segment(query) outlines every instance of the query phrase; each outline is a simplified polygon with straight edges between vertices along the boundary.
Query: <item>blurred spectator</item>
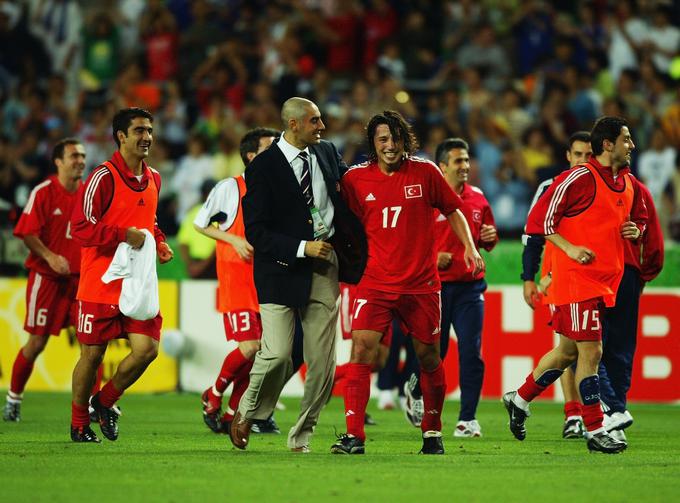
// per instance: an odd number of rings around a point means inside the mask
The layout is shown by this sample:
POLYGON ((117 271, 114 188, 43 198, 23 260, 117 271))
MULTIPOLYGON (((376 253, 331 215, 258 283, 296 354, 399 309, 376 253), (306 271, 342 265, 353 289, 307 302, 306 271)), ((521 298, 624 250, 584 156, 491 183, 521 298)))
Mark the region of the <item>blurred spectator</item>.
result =
POLYGON ((352 0, 342 0, 334 2, 335 12, 325 19, 326 28, 323 37, 327 47, 326 62, 326 67, 331 73, 349 74, 355 70, 358 61, 361 26, 361 9, 357 2, 352 0))
POLYGON ((192 78, 192 83, 196 90, 196 96, 202 115, 215 114, 216 110, 210 111, 211 99, 217 94, 223 96, 225 103, 237 117, 242 109, 244 102, 248 77, 246 69, 238 54, 238 43, 234 40, 229 40, 222 43, 196 70, 192 78))
POLYGON ((193 224, 193 220, 212 189, 215 185, 215 181, 211 179, 207 179, 202 184, 200 188, 200 198, 197 204, 188 211, 181 224, 177 236, 180 254, 185 265, 188 276, 194 279, 216 279, 216 273, 215 240, 209 238, 195 231, 193 224))
POLYGON ((120 54, 118 29, 110 15, 107 11, 100 11, 95 13, 91 20, 83 30, 83 66, 80 77, 81 84, 84 89, 90 91, 98 91, 114 81, 120 66, 120 54))
POLYGON ((514 144, 518 144, 523 134, 532 122, 532 118, 526 110, 526 99, 523 93, 512 87, 508 87, 503 92, 497 106, 493 108, 496 112, 494 119, 499 126, 505 129, 514 144))
POLYGON ((472 36, 475 26, 481 21, 483 14, 481 3, 474 0, 462 0, 458 1, 450 0, 446 0, 443 10, 444 19, 442 49, 442 56, 449 60, 457 51, 461 44, 472 36))
POLYGON ((610 42, 608 54, 612 78, 617 81, 622 71, 627 68, 638 68, 637 52, 646 35, 648 27, 645 21, 636 15, 632 0, 621 0, 615 3, 615 14, 608 18, 608 27, 610 42))
POLYGON ((552 54, 554 32, 549 5, 539 0, 528 0, 520 3, 520 7, 515 10, 513 26, 513 31, 516 42, 515 46, 518 68, 521 77, 533 72, 536 66, 552 54))
POLYGON ((673 7, 659 3, 655 7, 652 18, 652 22, 648 27, 645 38, 642 44, 642 49, 651 53, 653 62, 658 71, 668 75, 672 57, 677 56, 680 49, 680 29, 670 24, 670 21, 673 7))
POLYGON ((529 209, 529 202, 532 192, 531 188, 520 177, 518 171, 521 162, 518 158, 519 154, 507 143, 501 149, 501 161, 494 176, 485 183, 484 193, 492 207, 496 222, 497 229, 505 236, 512 237, 520 237, 529 209))
POLYGON ((192 23, 180 35, 178 52, 179 62, 179 77, 181 82, 188 82, 198 67, 218 46, 225 38, 224 32, 215 16, 215 10, 207 0, 194 0, 191 4, 192 23))
POLYGON ((82 25, 82 16, 80 4, 75 0, 29 0, 30 9, 31 27, 35 36, 42 40, 51 60, 53 72, 62 74, 65 79, 67 91, 67 98, 71 105, 75 104, 77 94, 79 73, 82 60, 80 52, 82 25))
POLYGON ((165 92, 163 102, 156 116, 157 128, 168 145, 169 149, 169 155, 174 159, 184 154, 186 148, 188 115, 187 106, 181 94, 178 82, 171 80, 166 83, 164 88, 165 92))
POLYGON ((473 38, 458 51, 456 59, 457 65, 464 70, 474 67, 478 69, 484 76, 483 84, 486 89, 497 92, 506 87, 507 80, 511 72, 508 55, 500 44, 496 40, 493 28, 490 24, 484 23, 476 27, 473 38))
POLYGON ((401 56, 400 48, 396 41, 387 41, 383 44, 383 48, 378 58, 377 63, 378 67, 386 73, 401 83, 404 82, 406 75, 406 66, 401 56))
POLYGON ((369 0, 369 6, 364 15, 363 36, 364 40, 363 51, 363 65, 366 67, 376 64, 378 57, 378 49, 383 41, 395 36, 399 25, 399 21, 396 12, 387 0, 369 0))
POLYGON ((533 126, 525 131, 522 140, 521 154, 516 157, 516 174, 528 182, 532 186, 537 186, 540 181, 552 177, 549 173, 540 175, 538 170, 552 168, 555 164, 553 149, 548 140, 544 130, 538 126, 533 126))
POLYGON ((171 182, 170 187, 177 197, 177 207, 176 222, 181 223, 190 209, 200 201, 202 183, 214 176, 214 161, 208 150, 208 145, 204 136, 194 133, 188 140, 187 152, 179 161, 175 175, 171 182))
MULTIPOLYGON (((654 129, 649 148, 639 155, 637 166, 637 171, 640 178, 651 192, 656 207, 661 209, 664 192, 666 192, 676 170, 676 163, 678 162, 676 149, 669 145, 662 129, 657 125, 654 129)), ((658 216, 662 217, 664 212, 660 211, 658 216)))
POLYGON ((213 157, 213 170, 212 177, 218 180, 241 175, 245 168, 239 152, 239 141, 232 132, 227 130, 222 133, 218 141, 218 147, 213 157))
POLYGON ((149 80, 157 82, 167 80, 175 77, 178 69, 178 54, 179 34, 176 21, 170 10, 166 8, 161 0, 148 0, 147 6, 142 15, 139 23, 141 37, 144 42, 145 50, 147 71, 146 75, 149 80))
MULTIPOLYGON (((431 78, 436 71, 439 64, 438 53, 440 49, 439 34, 428 21, 424 11, 413 9, 407 15, 399 34, 400 50, 405 66, 404 70, 407 78, 411 79, 426 80, 431 78)), ((433 16, 437 16, 437 7, 431 6, 429 11, 433 16)))

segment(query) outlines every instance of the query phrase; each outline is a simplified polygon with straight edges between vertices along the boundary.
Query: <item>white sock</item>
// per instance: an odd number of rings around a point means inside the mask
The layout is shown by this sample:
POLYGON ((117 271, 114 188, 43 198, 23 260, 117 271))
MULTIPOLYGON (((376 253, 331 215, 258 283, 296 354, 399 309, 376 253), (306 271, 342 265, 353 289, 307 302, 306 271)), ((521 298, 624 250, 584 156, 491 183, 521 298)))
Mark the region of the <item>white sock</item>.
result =
POLYGON ((515 395, 513 399, 514 404, 521 409, 526 412, 529 410, 529 403, 520 396, 519 393, 515 393, 515 395))

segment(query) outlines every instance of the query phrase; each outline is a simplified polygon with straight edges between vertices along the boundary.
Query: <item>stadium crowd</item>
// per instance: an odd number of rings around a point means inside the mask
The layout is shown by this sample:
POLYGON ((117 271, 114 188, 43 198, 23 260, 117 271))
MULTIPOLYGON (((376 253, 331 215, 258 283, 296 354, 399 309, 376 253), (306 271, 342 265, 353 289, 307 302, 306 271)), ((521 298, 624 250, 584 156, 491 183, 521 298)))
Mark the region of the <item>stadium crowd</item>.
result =
POLYGON ((138 105, 154 113, 156 142, 150 163, 165 179, 158 223, 171 236, 187 214, 200 200, 204 183, 240 174, 243 169, 237 141, 253 126, 280 128, 280 104, 291 95, 309 96, 318 105, 327 128, 325 138, 335 143, 348 165, 365 158, 363 129, 370 115, 386 109, 398 110, 410 122, 422 143, 420 155, 433 159, 435 146, 449 136, 469 138, 474 165, 472 182, 481 187, 492 206, 501 237, 520 235, 536 185, 562 170, 563 150, 572 131, 589 128, 599 115, 627 116, 637 143, 631 168, 651 190, 667 237, 680 239, 680 173, 676 151, 680 145, 680 27, 680 7, 677 1, 627 0, 611 5, 605 0, 553 3, 540 1, 344 0, 211 1, 207 0, 132 0, 89 2, 70 0, 0 0, 0 207, 3 227, 11 229, 32 188, 48 175, 50 150, 57 139, 72 135, 83 140, 87 151, 88 172, 111 154, 110 119, 118 108, 138 105))

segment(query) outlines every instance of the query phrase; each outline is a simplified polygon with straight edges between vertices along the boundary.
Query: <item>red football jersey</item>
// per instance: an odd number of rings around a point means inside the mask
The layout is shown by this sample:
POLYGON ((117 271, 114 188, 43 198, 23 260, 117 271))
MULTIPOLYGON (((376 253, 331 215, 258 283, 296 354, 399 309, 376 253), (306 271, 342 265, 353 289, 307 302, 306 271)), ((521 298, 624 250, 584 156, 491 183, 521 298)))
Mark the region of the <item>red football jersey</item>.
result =
MULTIPOLYGON (((75 205, 78 191, 68 192, 61 184, 56 175, 52 175, 34 188, 14 230, 14 235, 22 239, 29 235, 36 235, 50 251, 66 258, 69 263, 71 273, 75 275, 79 274, 80 268, 80 245, 72 239, 70 223, 71 214, 75 205)), ((50 267, 46 261, 31 252, 25 263, 27 268, 48 276, 59 277, 50 267)))
MULTIPOLYGON (((473 270, 466 267, 464 259, 464 245, 454 233, 448 221, 442 214, 437 212, 435 227, 437 252, 448 252, 452 254, 452 262, 448 268, 439 271, 440 279, 445 282, 462 281, 472 281, 484 278, 484 271, 480 271, 477 275, 473 275, 473 270)), ((481 242, 480 237, 482 224, 495 226, 494 218, 489 204, 482 192, 479 188, 466 183, 460 195, 464 204, 461 210, 467 221, 474 242, 478 249, 482 248, 489 251, 496 245, 499 236, 492 242, 481 242)))
POLYGON ((436 259, 433 208, 448 216, 462 205, 462 200, 448 185, 437 167, 431 161, 411 156, 404 161, 398 170, 390 175, 383 174, 376 163, 368 163, 352 167, 341 180, 342 193, 349 206, 362 222, 368 238, 368 261, 360 285, 364 287, 383 291, 403 293, 426 293, 439 291, 440 287, 436 266, 436 259))

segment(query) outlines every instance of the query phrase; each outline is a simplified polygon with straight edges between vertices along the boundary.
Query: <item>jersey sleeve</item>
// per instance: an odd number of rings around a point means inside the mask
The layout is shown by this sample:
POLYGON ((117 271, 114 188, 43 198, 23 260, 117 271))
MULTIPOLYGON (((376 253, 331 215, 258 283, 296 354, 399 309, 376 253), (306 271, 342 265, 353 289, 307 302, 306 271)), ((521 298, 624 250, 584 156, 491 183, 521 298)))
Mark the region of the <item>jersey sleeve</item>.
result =
POLYGON ((351 169, 342 177, 340 182, 341 190, 341 194, 345 202, 354 214, 361 219, 363 212, 363 208, 359 203, 356 194, 356 177, 352 175, 351 169))
POLYGON ((664 240, 663 235, 651 194, 648 189, 639 182, 640 193, 645 201, 648 214, 646 230, 642 238, 641 263, 641 278, 646 282, 650 281, 656 277, 663 268, 664 260, 664 240))
MULTIPOLYGON (((495 221, 491 207, 487 201, 483 209, 482 218, 482 224, 491 226, 496 227, 495 221)), ((482 242, 480 239, 479 246, 487 251, 491 251, 495 247, 499 240, 498 232, 496 235, 495 240, 491 242, 482 242)))
POLYGON ((459 208, 463 206, 463 202, 459 195, 455 193, 446 181, 444 177, 437 167, 432 162, 428 161, 425 164, 429 173, 429 192, 432 205, 440 211, 443 215, 448 216, 459 208))
POLYGON ((233 224, 237 215, 240 202, 240 196, 237 181, 233 178, 229 178, 218 183, 211 191, 208 197, 202 206, 194 219, 193 223, 202 228, 206 228, 213 222, 218 222, 221 230, 225 231, 229 229, 233 224))
POLYGON ((47 222, 45 205, 48 203, 48 191, 44 182, 34 188, 30 195, 29 199, 14 229, 14 235, 22 239, 29 235, 40 235, 43 225, 47 222))
MULTIPOLYGON (((100 167, 93 172, 80 190, 71 218, 72 235, 83 247, 102 246, 109 246, 114 247, 126 240, 126 228, 109 225, 100 222, 113 197, 114 183, 112 175, 107 167, 100 167)), ((155 225, 154 234, 156 235, 157 225, 155 225)))
POLYGON ((532 235, 548 235, 555 234, 560 221, 564 215, 575 215, 587 208, 591 203, 595 195, 595 180, 586 167, 578 167, 561 174, 556 178, 554 183, 549 187, 543 196, 539 197, 536 203, 530 211, 527 219, 526 234, 532 235))

